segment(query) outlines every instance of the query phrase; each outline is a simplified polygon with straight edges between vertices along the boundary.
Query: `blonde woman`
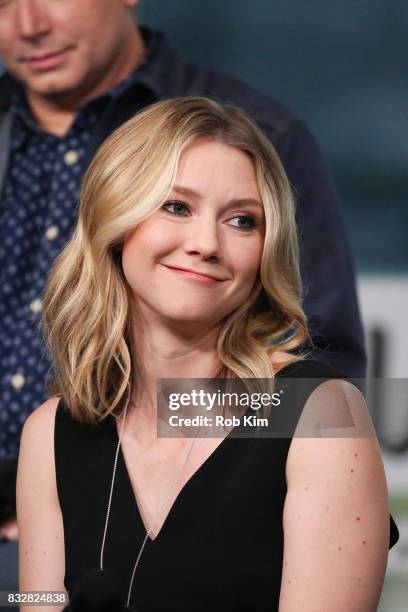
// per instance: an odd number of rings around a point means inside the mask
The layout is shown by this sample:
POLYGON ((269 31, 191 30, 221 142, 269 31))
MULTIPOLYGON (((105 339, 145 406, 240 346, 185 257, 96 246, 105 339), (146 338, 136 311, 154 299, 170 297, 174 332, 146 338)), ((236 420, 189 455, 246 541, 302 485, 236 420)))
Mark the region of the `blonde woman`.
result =
MULTIPOLYGON (((376 437, 351 438, 235 439, 230 436, 194 439, 157 437, 156 381, 163 378, 212 378, 337 377, 336 373, 301 353, 308 332, 302 308, 294 209, 290 187, 273 146, 241 110, 198 97, 162 101, 137 115, 117 130, 100 148, 85 175, 76 230, 51 271, 44 301, 44 326, 54 365, 53 396, 28 418, 23 431, 19 462, 17 495, 20 538, 20 590, 69 591, 70 609, 199 610, 359 611, 372 612, 379 601, 386 567, 389 536, 387 487, 376 437)), ((326 390, 323 403, 327 407, 337 394, 326 390)))

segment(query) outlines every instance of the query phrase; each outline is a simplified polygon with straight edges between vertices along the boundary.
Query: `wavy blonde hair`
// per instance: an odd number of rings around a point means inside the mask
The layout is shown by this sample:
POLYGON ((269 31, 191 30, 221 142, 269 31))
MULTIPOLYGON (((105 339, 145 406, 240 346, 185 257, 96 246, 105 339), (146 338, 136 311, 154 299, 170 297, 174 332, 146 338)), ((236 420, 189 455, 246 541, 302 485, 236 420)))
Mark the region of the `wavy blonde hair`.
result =
MULTIPOLYGON (((45 291, 42 323, 47 344, 53 360, 54 378, 47 390, 60 396, 75 418, 84 422, 98 421, 110 414, 118 416, 126 406, 136 383, 136 374, 131 367, 136 348, 132 343, 131 291, 123 274, 119 247, 125 235, 160 208, 171 192, 176 177, 180 157, 187 146, 197 139, 213 140, 235 147, 249 155, 253 162, 265 213, 265 236, 260 270, 250 298, 222 321, 218 342, 221 376, 228 378, 274 378, 271 354, 276 350, 287 351, 300 347, 308 337, 305 316, 300 305, 302 296, 298 260, 298 247, 293 198, 289 183, 276 151, 267 138, 242 110, 201 97, 187 97, 161 101, 140 112, 120 127, 100 146, 85 175, 82 185, 78 220, 73 235, 52 266, 45 291)), ((288 356, 289 361, 303 358, 301 354, 288 356)))

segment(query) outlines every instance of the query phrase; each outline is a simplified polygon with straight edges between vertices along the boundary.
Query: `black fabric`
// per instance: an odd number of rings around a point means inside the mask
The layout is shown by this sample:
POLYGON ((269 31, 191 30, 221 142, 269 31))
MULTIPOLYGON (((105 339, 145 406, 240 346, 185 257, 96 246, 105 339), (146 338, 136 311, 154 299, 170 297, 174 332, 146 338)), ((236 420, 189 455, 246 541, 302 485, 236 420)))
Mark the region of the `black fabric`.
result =
POLYGON ((76 589, 68 605, 64 607, 63 612, 137 612, 136 609, 126 607, 122 597, 116 576, 107 570, 103 570, 91 569, 81 580, 76 589))
MULTIPOLYGON (((291 439, 243 439, 227 436, 182 489, 156 539, 147 543, 135 575, 130 606, 141 611, 166 610, 200 610, 269 611, 278 609, 283 557, 283 510, 286 493, 285 466, 291 439)), ((84 575, 93 568, 98 568, 113 466, 118 437, 113 417, 97 425, 84 425, 74 421, 61 401, 57 409, 55 432, 55 456, 58 493, 64 521, 66 570, 65 587, 71 595, 84 575)), ((125 602, 134 564, 146 533, 135 499, 123 456, 120 450, 104 555, 104 567, 116 576, 125 602)), ((277 376, 307 378, 336 378, 341 376, 331 368, 312 360, 289 365, 277 376)))

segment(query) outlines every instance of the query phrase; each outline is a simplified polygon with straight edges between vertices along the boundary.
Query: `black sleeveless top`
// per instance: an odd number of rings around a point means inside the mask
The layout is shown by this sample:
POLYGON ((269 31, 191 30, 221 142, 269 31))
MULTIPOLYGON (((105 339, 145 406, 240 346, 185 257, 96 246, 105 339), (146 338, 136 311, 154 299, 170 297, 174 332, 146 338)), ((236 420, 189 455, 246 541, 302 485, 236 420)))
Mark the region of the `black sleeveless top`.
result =
MULTIPOLYGON (((181 490, 155 540, 148 539, 135 575, 130 605, 142 611, 164 610, 195 611, 201 610, 246 611, 278 610, 283 558, 283 510, 286 493, 285 466, 291 438, 234 438, 227 436, 181 490)), ((65 586, 70 596, 81 578, 90 569, 99 567, 100 554, 118 435, 113 416, 96 425, 85 425, 73 420, 61 401, 56 412, 55 433, 55 456, 57 488, 63 518, 65 545, 65 586)), ((134 565, 146 533, 137 505, 123 456, 120 449, 104 554, 104 567, 116 574, 125 602, 134 565)), ((322 378, 340 377, 333 369, 311 360, 290 365, 279 372, 277 377, 322 378)))

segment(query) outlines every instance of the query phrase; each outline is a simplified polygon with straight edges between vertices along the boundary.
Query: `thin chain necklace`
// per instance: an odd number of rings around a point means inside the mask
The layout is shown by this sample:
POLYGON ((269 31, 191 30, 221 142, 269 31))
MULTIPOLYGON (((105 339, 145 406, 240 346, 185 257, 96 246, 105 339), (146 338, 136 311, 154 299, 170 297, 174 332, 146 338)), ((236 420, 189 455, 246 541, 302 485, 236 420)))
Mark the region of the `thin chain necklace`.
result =
MULTIPOLYGON (((147 531, 143 542, 135 562, 129 585, 126 607, 130 607, 129 606, 135 573, 137 568, 145 546, 154 525, 164 509, 166 502, 172 493, 179 479, 185 468, 195 442, 197 438, 197 435, 192 441, 187 452, 176 473, 169 483, 167 488, 167 492, 158 510, 154 516, 147 531)), ((104 550, 110 514, 113 491, 115 481, 118 457, 127 413, 128 404, 127 402, 124 412, 123 420, 121 424, 115 456, 110 491, 104 530, 102 541, 100 557, 100 570, 103 571, 103 562, 104 550)))

